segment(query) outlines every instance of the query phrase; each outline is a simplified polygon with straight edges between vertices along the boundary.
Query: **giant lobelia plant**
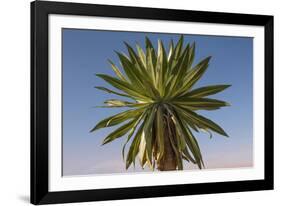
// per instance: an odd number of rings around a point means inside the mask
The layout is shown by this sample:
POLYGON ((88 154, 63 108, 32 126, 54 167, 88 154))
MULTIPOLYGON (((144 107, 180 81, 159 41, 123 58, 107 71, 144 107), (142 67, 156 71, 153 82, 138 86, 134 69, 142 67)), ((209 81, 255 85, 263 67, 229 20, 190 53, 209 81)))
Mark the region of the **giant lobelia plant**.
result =
POLYGON ((106 107, 110 108, 115 107, 126 107, 129 109, 107 118, 99 122, 91 131, 92 132, 98 129, 123 124, 108 135, 103 141, 103 145, 122 137, 127 137, 122 150, 123 159, 127 143, 131 143, 126 156, 126 170, 133 162, 134 166, 137 155, 143 169, 147 164, 152 170, 156 168, 161 171, 172 170, 183 170, 183 160, 196 164, 201 169, 204 165, 202 155, 197 141, 193 133, 203 131, 210 133, 212 131, 224 136, 228 136, 222 128, 211 120, 198 114, 197 111, 202 110, 216 110, 229 105, 228 103, 207 97, 222 91, 231 85, 212 85, 193 89, 194 85, 202 76, 205 72, 209 64, 211 57, 208 57, 196 64, 193 63, 195 52, 195 43, 184 45, 184 39, 182 35, 176 44, 171 40, 168 51, 166 51, 162 41, 158 39, 158 51, 155 50, 150 40, 146 37, 145 44, 145 52, 137 43, 135 51, 130 45, 125 42, 128 52, 128 56, 123 53, 116 52, 120 60, 123 71, 118 68, 113 62, 109 61, 113 70, 116 75, 115 77, 103 74, 96 75, 118 90, 116 91, 103 87, 95 87, 103 91, 131 100, 114 99, 110 99, 104 102, 106 107))

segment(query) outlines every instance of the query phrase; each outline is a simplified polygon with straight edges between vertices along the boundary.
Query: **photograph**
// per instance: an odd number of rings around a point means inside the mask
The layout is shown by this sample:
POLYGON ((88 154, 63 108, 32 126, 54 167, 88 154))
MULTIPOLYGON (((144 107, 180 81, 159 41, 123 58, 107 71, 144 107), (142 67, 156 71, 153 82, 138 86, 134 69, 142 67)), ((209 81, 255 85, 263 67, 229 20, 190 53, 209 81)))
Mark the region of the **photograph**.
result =
POLYGON ((30 203, 38 204, 63 203, 207 194, 264 190, 272 190, 274 182, 273 173, 273 15, 189 10, 184 10, 143 7, 40 1, 33 1, 31 5, 31 107, 30 164, 30 203))
POLYGON ((208 170, 227 170, 249 168, 254 167, 253 152, 253 37, 240 36, 201 35, 193 34, 121 31, 90 29, 63 28, 61 32, 62 46, 62 176, 101 175, 141 173, 178 172, 191 170, 200 172, 208 170))

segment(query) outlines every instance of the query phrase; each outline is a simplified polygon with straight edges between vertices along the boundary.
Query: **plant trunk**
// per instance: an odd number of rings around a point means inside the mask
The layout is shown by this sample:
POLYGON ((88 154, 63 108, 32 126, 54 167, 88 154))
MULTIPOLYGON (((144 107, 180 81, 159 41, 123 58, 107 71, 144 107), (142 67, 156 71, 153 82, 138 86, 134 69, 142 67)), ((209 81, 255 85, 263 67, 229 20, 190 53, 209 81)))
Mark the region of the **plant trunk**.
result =
POLYGON ((176 170, 176 156, 174 152, 172 147, 171 142, 168 135, 169 135, 168 129, 166 126, 164 136, 164 149, 165 151, 163 156, 161 160, 157 161, 157 169, 160 171, 167 171, 176 170))

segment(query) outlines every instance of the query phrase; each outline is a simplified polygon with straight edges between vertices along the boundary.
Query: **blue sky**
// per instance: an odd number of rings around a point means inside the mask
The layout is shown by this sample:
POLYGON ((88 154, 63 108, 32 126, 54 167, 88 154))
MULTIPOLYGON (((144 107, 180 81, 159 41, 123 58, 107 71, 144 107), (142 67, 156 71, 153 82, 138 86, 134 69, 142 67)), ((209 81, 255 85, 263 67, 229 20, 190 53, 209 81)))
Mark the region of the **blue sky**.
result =
MULTIPOLYGON (((121 151, 125 138, 121 138, 107 145, 101 146, 102 141, 115 127, 98 130, 93 133, 88 133, 100 120, 121 111, 122 109, 94 108, 98 105, 102 105, 104 100, 114 97, 93 87, 95 86, 110 86, 94 75, 100 73, 114 75, 106 59, 110 59, 119 66, 119 62, 114 50, 127 53, 123 41, 133 45, 137 42, 144 48, 144 37, 148 36, 156 48, 158 39, 162 39, 166 48, 171 38, 175 41, 179 39, 179 34, 165 34, 134 32, 128 32, 64 29, 63 34, 63 175, 80 175, 110 173, 137 172, 143 171, 137 164, 136 168, 131 167, 127 172, 122 158, 121 151)), ((196 42, 196 48, 195 63, 208 56, 212 56, 208 70, 194 88, 211 84, 231 84, 232 86, 221 93, 215 95, 214 97, 229 102, 232 106, 213 111, 204 111, 200 113, 213 120, 223 127, 228 134, 229 139, 214 133, 212 139, 205 133, 195 133, 199 143, 207 169, 246 167, 252 167, 253 149, 253 80, 253 43, 252 38, 240 37, 209 36, 195 35, 184 35, 186 42, 196 42)), ((185 169, 197 169, 192 164, 185 164, 185 169)))

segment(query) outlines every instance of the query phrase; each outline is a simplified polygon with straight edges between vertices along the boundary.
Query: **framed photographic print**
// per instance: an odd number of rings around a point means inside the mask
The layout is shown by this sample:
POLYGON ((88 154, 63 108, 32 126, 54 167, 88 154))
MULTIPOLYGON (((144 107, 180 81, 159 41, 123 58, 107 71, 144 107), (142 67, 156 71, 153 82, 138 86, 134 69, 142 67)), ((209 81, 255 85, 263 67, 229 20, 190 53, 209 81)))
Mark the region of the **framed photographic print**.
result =
POLYGON ((273 189, 273 16, 131 7, 36 1, 31 3, 31 203, 36 204, 58 203, 183 195, 218 193, 273 189))

